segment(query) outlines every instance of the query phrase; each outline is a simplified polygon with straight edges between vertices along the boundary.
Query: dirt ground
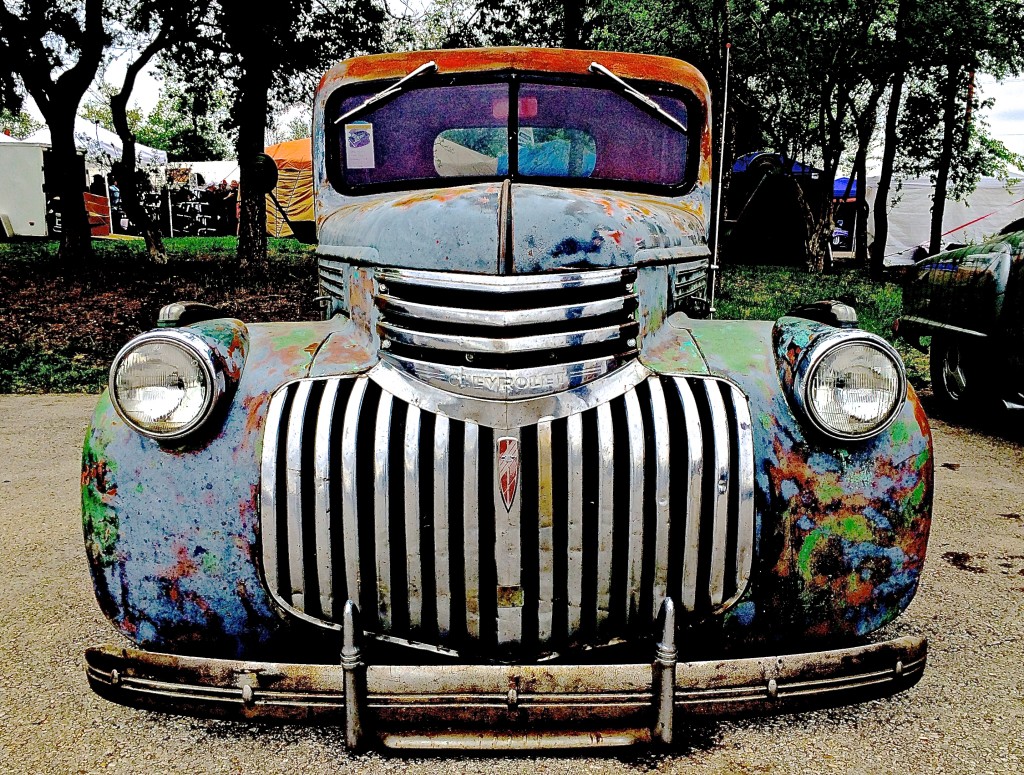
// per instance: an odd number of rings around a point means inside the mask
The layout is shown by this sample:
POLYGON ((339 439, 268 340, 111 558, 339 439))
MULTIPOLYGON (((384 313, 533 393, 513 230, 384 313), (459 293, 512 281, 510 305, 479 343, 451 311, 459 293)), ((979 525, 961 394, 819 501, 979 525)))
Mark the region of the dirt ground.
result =
POLYGON ((683 730, 681 743, 670 753, 637 752, 613 755, 405 758, 375 754, 352 757, 343 750, 340 729, 205 721, 123 708, 94 696, 86 682, 81 654, 89 644, 116 641, 94 600, 82 546, 78 494, 80 444, 96 396, 1 396, 0 401, 0 682, 0 771, 5 773, 144 772, 175 773, 219 772, 303 773, 336 772, 487 773, 703 772, 714 773, 1018 773, 1024 770, 1024 419, 965 428, 934 419, 937 495, 932 536, 920 592, 905 615, 890 627, 890 633, 924 633, 930 640, 929 664, 919 685, 891 698, 833 710, 683 730))

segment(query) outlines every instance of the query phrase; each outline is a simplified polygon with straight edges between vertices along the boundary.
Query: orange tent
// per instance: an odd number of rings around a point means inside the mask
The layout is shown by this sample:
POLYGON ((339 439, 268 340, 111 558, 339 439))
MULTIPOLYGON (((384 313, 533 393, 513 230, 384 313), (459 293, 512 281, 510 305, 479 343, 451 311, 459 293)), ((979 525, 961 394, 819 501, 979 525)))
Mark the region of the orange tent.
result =
MULTIPOLYGON (((268 146, 264 151, 275 160, 278 171, 278 182, 274 195, 290 221, 295 224, 302 223, 304 229, 307 223, 311 232, 313 227, 313 189, 311 137, 268 146)), ((268 195, 267 208, 267 231, 271 236, 280 237, 291 236, 294 232, 268 195)))

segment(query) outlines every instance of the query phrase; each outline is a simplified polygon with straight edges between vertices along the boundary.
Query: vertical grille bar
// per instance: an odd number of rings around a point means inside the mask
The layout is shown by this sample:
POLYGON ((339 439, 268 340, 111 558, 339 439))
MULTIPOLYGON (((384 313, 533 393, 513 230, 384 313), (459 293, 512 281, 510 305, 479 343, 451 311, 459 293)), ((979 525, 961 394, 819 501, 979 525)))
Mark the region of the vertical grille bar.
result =
POLYGON ((633 621, 635 615, 640 611, 641 581, 641 574, 643 554, 645 446, 643 418, 639 401, 636 391, 629 391, 625 396, 625 404, 628 435, 630 468, 629 473, 629 506, 628 510, 629 532, 627 551, 627 576, 625 621, 633 621))
POLYGON ((670 487, 669 468, 671 436, 666 404, 661 382, 658 378, 649 378, 648 383, 650 391, 652 426, 657 457, 655 464, 656 519, 655 536, 653 597, 651 613, 652 618, 658 616, 663 601, 668 593, 669 540, 671 519, 670 502, 670 487))
MULTIPOLYGON (((522 494, 517 492, 509 508, 505 506, 501 491, 501 460, 494 468, 493 492, 495 520, 495 537, 494 550, 499 598, 497 612, 497 632, 499 645, 517 644, 521 642, 523 629, 522 584, 522 518, 521 514, 522 494)), ((518 430, 502 431, 502 438, 514 442, 521 456, 522 440, 518 430)), ((495 451, 481 450, 481 454, 495 455, 495 451)), ((481 593, 491 594, 488 590, 481 593)))
MULTIPOLYGON (((377 587, 378 612, 380 624, 383 629, 390 629, 392 620, 392 608, 393 592, 391 582, 390 554, 389 550, 390 514, 388 497, 377 497, 374 502, 374 530, 376 551, 375 556, 377 587)), ((384 392, 381 397, 376 418, 374 441, 375 456, 374 463, 375 493, 385 496, 390 492, 389 456, 391 441, 390 427, 393 399, 390 393, 384 392)))
POLYGON ((729 494, 730 444, 730 431, 724 403, 718 384, 707 379, 703 383, 710 411, 711 423, 711 438, 714 448, 714 478, 712 484, 714 488, 713 505, 713 540, 711 550, 711 566, 709 588, 712 606, 719 606, 725 598, 726 555, 728 550, 729 494))
POLYGON ((334 607, 332 535, 331 480, 331 446, 334 428, 333 419, 340 381, 331 379, 326 385, 321 401, 317 418, 314 447, 315 513, 315 552, 319 581, 320 607, 323 614, 328 620, 333 618, 334 607))
POLYGON ((422 560, 419 549, 421 528, 419 467, 420 421, 420 410, 414 406, 410 406, 407 411, 404 440, 405 512, 406 563, 408 595, 409 628, 418 629, 422 622, 423 598, 422 560))
POLYGON ((611 403, 604 403, 597 408, 597 428, 599 468, 598 506, 597 585, 597 623, 599 627, 606 621, 611 610, 612 552, 615 506, 614 499, 614 435, 611 403))
POLYGON ((700 524, 702 495, 703 457, 701 423, 694 395, 687 381, 682 378, 673 378, 682 404, 685 420, 688 467, 687 474, 687 489, 683 559, 682 588, 680 597, 684 610, 694 610, 696 603, 699 551, 700 545, 700 524))
POLYGON ((344 415, 342 435, 342 525, 344 540, 346 583, 346 594, 348 599, 358 601, 362 600, 360 582, 360 543, 357 516, 357 429, 368 382, 364 377, 355 380, 344 415))
POLYGON ((552 424, 550 420, 544 420, 537 425, 538 513, 538 592, 539 596, 538 609, 538 638, 540 643, 547 643, 552 637, 554 591, 554 537, 553 533, 554 515, 552 424))
POLYGON ((466 625, 467 635, 472 639, 478 639, 480 635, 480 542, 477 499, 479 491, 478 472, 477 462, 479 458, 479 428, 477 424, 466 421, 464 441, 464 503, 463 522, 466 608, 466 625))
POLYGON ((737 433, 736 443, 738 468, 735 478, 738 491, 737 518, 738 523, 735 576, 734 581, 736 590, 742 589, 751 573, 754 551, 754 463, 751 427, 751 418, 747 401, 740 391, 730 386, 733 410, 736 421, 737 433))
POLYGON ((358 599, 369 614, 376 606, 378 621, 369 626, 385 634, 506 657, 527 650, 597 643, 609 637, 625 637, 651 625, 665 596, 677 597, 681 609, 698 617, 712 614, 746 587, 753 566, 755 517, 753 442, 749 404, 739 389, 716 378, 652 376, 635 388, 593 409, 509 431, 452 419, 401 400, 364 377, 297 381, 280 390, 270 403, 262 452, 261 503, 262 560, 265 580, 279 603, 296 612, 337 624, 342 599, 358 599), (518 443, 520 477, 514 497, 502 484, 500 452, 518 443))
POLYGON ((583 533, 583 440, 582 415, 575 414, 567 417, 568 455, 568 561, 567 565, 568 595, 568 633, 570 637, 579 631, 581 619, 582 603, 583 533))
POLYGON ((299 611, 306 611, 305 592, 302 506, 302 457, 305 414, 312 385, 311 381, 304 381, 299 383, 290 411, 286 444, 286 489, 287 495, 286 500, 288 535, 289 592, 292 605, 299 611))
POLYGON ((449 444, 450 422, 446 416, 440 414, 435 418, 434 435, 434 484, 433 488, 434 506, 434 544, 436 555, 437 622, 440 638, 446 638, 451 630, 452 611, 449 546, 449 444))
POLYGON ((277 463, 279 436, 285 403, 284 392, 271 402, 265 425, 265 432, 262 451, 261 501, 261 531, 264 548, 262 556, 264 574, 268 587, 275 592, 279 589, 279 569, 277 555, 280 545, 277 527, 277 495, 278 467, 277 463))

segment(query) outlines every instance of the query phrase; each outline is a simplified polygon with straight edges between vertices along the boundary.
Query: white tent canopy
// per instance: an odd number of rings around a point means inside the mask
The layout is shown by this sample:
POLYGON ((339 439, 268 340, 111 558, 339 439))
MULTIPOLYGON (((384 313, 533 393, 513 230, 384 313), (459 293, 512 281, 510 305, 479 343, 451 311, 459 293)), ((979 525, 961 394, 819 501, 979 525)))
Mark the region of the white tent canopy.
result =
MULTIPOLYGON (((1024 181, 1018 180, 1009 184, 996 178, 983 177, 974 192, 962 203, 947 198, 943 215, 942 244, 982 242, 996 234, 1010 222, 1024 217, 1024 181)), ((904 180, 899 189, 894 185, 890 193, 888 224, 889 229, 885 252, 885 264, 908 264, 919 245, 927 248, 930 238, 931 213, 934 184, 927 178, 904 180)), ((866 189, 866 199, 869 207, 874 208, 879 177, 868 175, 866 189)), ((868 243, 874 241, 874 217, 868 217, 868 243)))
MULTIPOLYGON (((83 152, 88 165, 110 168, 114 161, 120 161, 123 146, 117 134, 85 119, 76 117, 74 136, 76 147, 83 152)), ((136 162, 139 167, 150 167, 167 165, 167 153, 136 143, 136 162)), ((45 127, 30 135, 26 140, 32 142, 51 144, 50 129, 45 127)))
POLYGON ((195 178, 189 181, 190 184, 200 186, 219 183, 222 179, 228 182, 239 179, 240 173, 239 165, 237 160, 216 160, 214 161, 176 161, 168 164, 168 175, 179 182, 185 182, 186 177, 192 176, 195 178), (198 178, 202 177, 202 183, 198 178))

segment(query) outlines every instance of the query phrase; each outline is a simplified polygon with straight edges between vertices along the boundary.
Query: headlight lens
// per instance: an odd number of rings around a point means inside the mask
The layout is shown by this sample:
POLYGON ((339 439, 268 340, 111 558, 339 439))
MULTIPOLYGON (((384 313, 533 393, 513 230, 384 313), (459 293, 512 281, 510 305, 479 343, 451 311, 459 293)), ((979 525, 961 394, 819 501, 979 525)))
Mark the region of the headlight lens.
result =
POLYGON ((893 420, 906 395, 905 375, 897 354, 885 342, 862 339, 825 346, 813 353, 804 381, 804 402, 811 420, 827 434, 844 439, 862 439, 878 433, 893 420))
POLYGON ((177 338, 164 334, 140 339, 126 347, 116 359, 111 373, 110 390, 114 406, 125 421, 144 434, 159 438, 173 438, 183 436, 203 422, 212 408, 217 390, 214 367, 208 351, 184 338, 177 338))

